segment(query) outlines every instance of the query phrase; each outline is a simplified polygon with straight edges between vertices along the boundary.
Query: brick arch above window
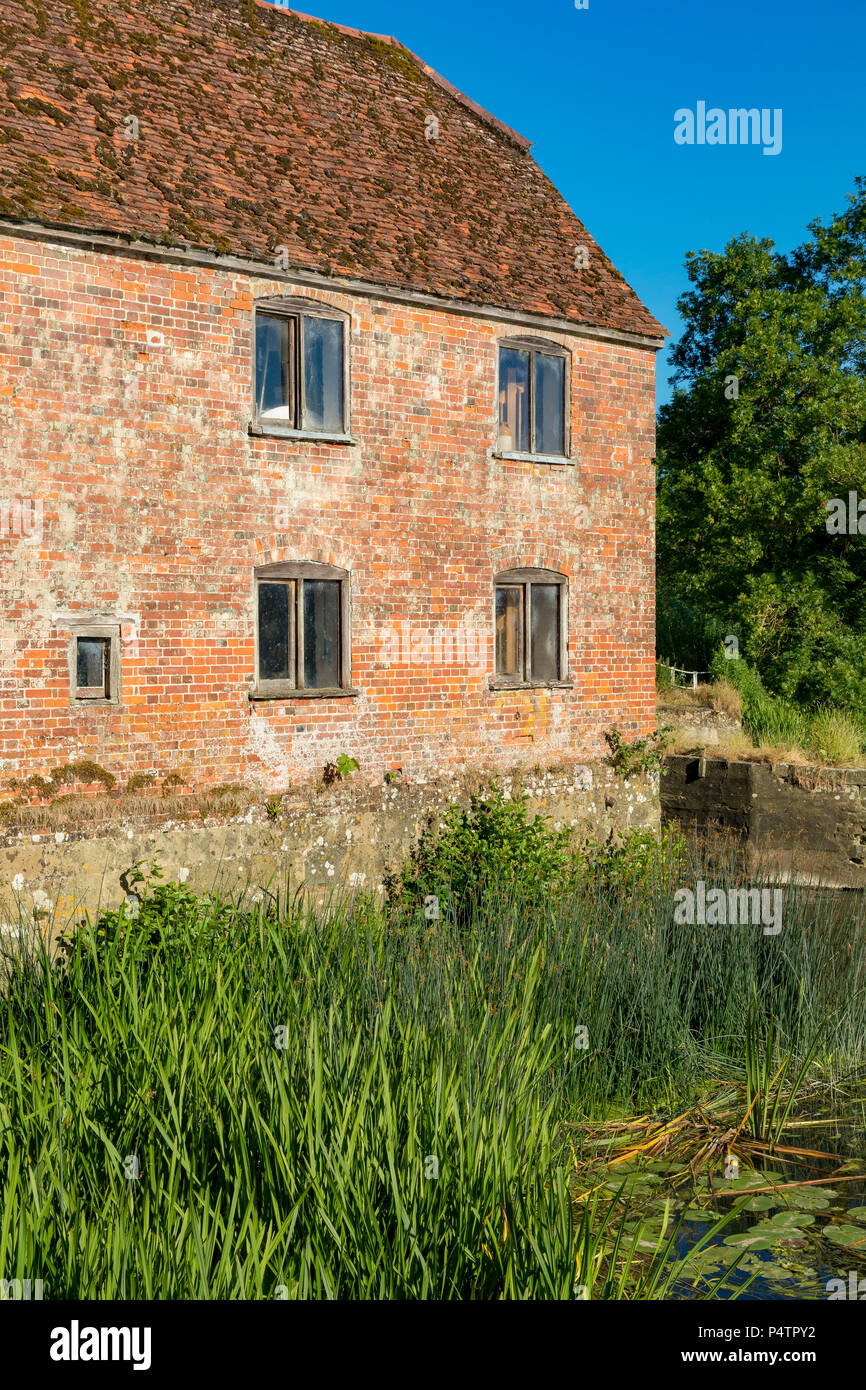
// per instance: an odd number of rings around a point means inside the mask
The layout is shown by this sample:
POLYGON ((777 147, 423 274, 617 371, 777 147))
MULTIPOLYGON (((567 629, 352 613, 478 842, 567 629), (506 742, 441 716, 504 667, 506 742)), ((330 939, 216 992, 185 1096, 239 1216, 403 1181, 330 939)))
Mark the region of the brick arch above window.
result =
POLYGON ((536 567, 522 567, 500 571, 494 577, 494 637, 495 671, 491 683, 492 688, 569 687, 568 668, 568 577, 560 572, 536 567))
POLYGON ((348 569, 320 562, 306 561, 279 561, 255 567, 255 579, 282 579, 311 578, 339 580, 348 580, 350 573, 348 569))

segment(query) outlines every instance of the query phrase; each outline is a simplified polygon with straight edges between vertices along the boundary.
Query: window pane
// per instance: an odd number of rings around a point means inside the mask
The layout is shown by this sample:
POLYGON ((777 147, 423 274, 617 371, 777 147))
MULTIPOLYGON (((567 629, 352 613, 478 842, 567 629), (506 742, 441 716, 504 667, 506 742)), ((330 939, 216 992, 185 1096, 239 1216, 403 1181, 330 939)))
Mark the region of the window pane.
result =
POLYGON ((533 584, 531 588, 531 678, 542 681, 559 679, 560 592, 562 586, 554 584, 533 584))
POLYGON ((259 416, 283 420, 290 424, 295 421, 291 396, 290 320, 257 313, 255 326, 256 338, 256 397, 259 416))
POLYGON ((529 452, 529 355, 528 351, 502 348, 500 352, 499 387, 499 446, 505 452, 529 452))
POLYGON ((341 321, 309 317, 304 317, 304 429, 332 433, 343 433, 343 325, 341 321))
POLYGON ((258 588, 259 632, 259 680, 292 679, 290 644, 290 620, 289 603, 293 601, 294 585, 261 583, 258 588))
POLYGON ((544 454, 564 455, 564 358, 538 353, 535 357, 535 427, 536 431, 535 452, 544 454))
POLYGON ((340 686, 340 581, 306 581, 304 583, 304 685, 309 688, 336 688, 340 686))
POLYGON ((522 666, 523 587, 518 586, 497 586, 495 597, 495 668, 498 675, 522 677, 522 666))
POLYGON ((109 647, 109 640, 98 638, 77 638, 77 674, 76 679, 78 688, 92 688, 104 690, 107 695, 107 682, 109 647))

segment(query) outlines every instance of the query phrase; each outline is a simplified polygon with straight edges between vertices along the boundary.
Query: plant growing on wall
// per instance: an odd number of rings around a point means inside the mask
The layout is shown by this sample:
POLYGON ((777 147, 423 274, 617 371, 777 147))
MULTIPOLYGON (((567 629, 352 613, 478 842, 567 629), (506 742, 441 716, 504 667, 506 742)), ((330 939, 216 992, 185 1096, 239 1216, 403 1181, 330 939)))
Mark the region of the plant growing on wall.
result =
POLYGON ((618 730, 613 728, 605 733, 604 737, 611 751, 611 760, 615 771, 625 776, 637 775, 645 772, 658 771, 663 772, 662 763, 671 726, 663 726, 648 738, 638 739, 631 743, 624 741, 618 730))

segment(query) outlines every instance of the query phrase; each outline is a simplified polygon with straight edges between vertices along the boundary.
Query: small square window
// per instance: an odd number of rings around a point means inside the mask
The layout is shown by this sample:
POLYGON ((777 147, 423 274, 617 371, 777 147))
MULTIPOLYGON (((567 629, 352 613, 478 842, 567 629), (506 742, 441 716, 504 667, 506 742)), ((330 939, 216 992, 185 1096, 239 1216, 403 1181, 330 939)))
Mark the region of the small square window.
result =
POLYGON ((110 640, 105 638, 78 637, 76 641, 77 693, 78 698, 110 698, 110 640))
POLYGON ((83 626, 72 631, 69 660, 70 672, 70 692, 72 703, 118 703, 120 667, 119 658, 119 626, 83 626))
POLYGON ((259 425, 278 425, 290 430, 314 434, 341 435, 345 433, 345 404, 344 323, 342 319, 319 314, 276 312, 257 310, 255 322, 255 409, 259 425))

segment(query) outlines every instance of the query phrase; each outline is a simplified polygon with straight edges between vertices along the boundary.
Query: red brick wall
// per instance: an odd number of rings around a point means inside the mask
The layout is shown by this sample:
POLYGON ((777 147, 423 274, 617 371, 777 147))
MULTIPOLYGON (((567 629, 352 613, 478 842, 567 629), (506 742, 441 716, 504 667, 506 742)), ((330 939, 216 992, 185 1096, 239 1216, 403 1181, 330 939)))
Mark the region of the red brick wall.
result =
POLYGON ((474 317, 292 287, 281 281, 107 254, 0 235, 0 500, 31 502, 30 536, 15 534, 12 513, 0 537, 0 784, 86 757, 124 781, 132 772, 179 773, 193 783, 241 781, 274 790, 346 752, 373 778, 398 765, 415 775, 461 764, 548 763, 603 754, 603 731, 614 724, 634 737, 654 724, 654 353, 561 333, 541 334, 569 347, 572 355, 572 447, 576 468, 493 459, 496 338, 534 331, 474 317), (248 436, 253 299, 276 293, 310 294, 351 312, 351 430, 358 447, 248 436), (283 560, 325 561, 351 571, 354 697, 250 702, 254 654, 254 565, 283 560), (502 568, 539 565, 569 575, 569 670, 574 689, 494 692, 487 687, 493 667, 492 575, 502 568), (123 617, 122 707, 70 708, 65 615, 98 611, 123 617), (463 660, 424 659, 424 639, 445 628, 460 636, 463 660), (147 330, 164 334, 165 347, 148 347, 147 330))

